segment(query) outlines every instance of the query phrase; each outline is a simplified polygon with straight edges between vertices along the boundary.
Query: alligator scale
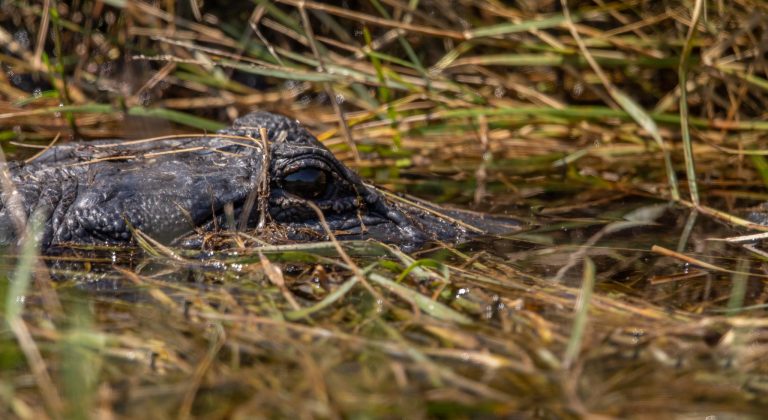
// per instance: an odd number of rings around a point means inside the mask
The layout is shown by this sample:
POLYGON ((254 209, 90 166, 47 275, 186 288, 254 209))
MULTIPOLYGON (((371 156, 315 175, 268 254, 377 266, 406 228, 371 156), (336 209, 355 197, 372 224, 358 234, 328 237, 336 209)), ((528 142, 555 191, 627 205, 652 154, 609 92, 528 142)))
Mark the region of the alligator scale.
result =
POLYGON ((174 137, 121 142, 104 140, 53 146, 28 163, 8 162, 0 206, 0 244, 10 245, 16 242, 25 219, 35 215, 46 220, 39 240, 43 249, 66 243, 118 244, 131 242, 133 227, 162 242, 172 242, 191 233, 221 229, 252 228, 268 223, 278 224, 298 240, 306 240, 307 236, 298 232, 314 231, 322 239, 328 228, 342 238, 371 238, 413 249, 430 240, 458 241, 472 230, 468 225, 436 215, 425 206, 408 204, 387 198, 383 192, 365 183, 295 120, 259 111, 237 119, 231 127, 207 136, 174 137), (266 129, 268 144, 261 141, 260 128, 266 129), (321 222, 318 211, 322 211, 326 226, 321 222))

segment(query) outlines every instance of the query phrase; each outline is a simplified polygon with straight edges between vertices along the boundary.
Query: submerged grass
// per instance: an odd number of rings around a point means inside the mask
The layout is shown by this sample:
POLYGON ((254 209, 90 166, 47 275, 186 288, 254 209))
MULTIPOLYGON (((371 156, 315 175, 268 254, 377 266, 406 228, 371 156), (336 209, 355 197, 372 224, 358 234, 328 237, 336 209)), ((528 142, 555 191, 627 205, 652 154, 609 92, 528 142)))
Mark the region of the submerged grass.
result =
POLYGON ((56 256, 36 257, 34 240, 4 252, 0 338, 0 418, 497 417, 521 416, 546 418, 720 416, 761 418, 768 409, 768 292, 765 281, 766 254, 754 220, 765 220, 766 146, 768 139, 765 38, 768 9, 762 1, 454 1, 349 1, 345 9, 331 2, 293 0, 207 3, 123 1, 48 2, 9 1, 0 5, 0 138, 4 153, 21 160, 57 141, 113 137, 152 140, 161 136, 212 131, 252 108, 274 110, 302 119, 338 156, 373 182, 390 189, 522 220, 524 232, 483 237, 465 244, 437 244, 409 255, 381 243, 354 241, 285 244, 274 231, 222 231, 205 238, 217 248, 204 253, 171 247, 135 231, 135 248, 76 247, 56 256))

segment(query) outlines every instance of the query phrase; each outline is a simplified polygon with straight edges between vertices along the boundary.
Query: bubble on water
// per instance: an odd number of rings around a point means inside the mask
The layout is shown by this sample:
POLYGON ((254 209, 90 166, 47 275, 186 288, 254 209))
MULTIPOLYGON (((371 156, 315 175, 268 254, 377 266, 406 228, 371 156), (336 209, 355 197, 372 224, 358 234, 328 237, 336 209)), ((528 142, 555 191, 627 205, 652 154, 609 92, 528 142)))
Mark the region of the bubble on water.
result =
POLYGON ((42 89, 38 87, 33 90, 33 95, 35 98, 39 98, 42 97, 42 89))

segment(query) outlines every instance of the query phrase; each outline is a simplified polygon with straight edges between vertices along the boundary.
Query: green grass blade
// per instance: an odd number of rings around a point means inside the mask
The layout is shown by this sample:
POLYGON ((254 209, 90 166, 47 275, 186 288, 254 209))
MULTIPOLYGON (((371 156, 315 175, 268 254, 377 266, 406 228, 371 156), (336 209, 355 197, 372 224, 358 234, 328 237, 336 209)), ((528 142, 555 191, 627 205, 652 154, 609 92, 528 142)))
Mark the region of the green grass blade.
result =
POLYGON ((701 16, 703 1, 697 0, 695 4, 691 23, 681 57, 681 61, 678 70, 678 75, 680 90, 679 106, 681 119, 681 131, 686 169, 686 174, 692 203, 698 205, 700 202, 697 184, 694 157, 688 122, 688 116, 689 112, 688 108, 687 85, 688 78, 687 78, 690 62, 690 58, 696 31, 696 27, 701 16))
POLYGON ((467 325, 472 323, 471 319, 464 315, 439 302, 433 300, 409 288, 399 284, 377 273, 371 273, 369 277, 370 280, 388 289, 405 300, 414 304, 421 310, 434 317, 441 320, 467 325))
POLYGON ((630 97, 620 90, 616 89, 612 89, 612 96, 623 109, 644 129, 648 132, 658 145, 662 152, 670 189, 671 198, 676 201, 680 198, 677 182, 677 177, 672 163, 670 154, 663 139, 662 138, 656 123, 650 115, 630 97))
POLYGON ((321 310, 326 308, 346 295, 358 281, 357 277, 353 276, 335 290, 326 296, 323 300, 312 306, 284 313, 285 318, 292 321, 301 319, 309 316, 321 310))
POLYGON ((737 264, 736 272, 732 274, 731 279, 732 284, 730 294, 727 305, 727 313, 730 315, 735 315, 743 310, 744 300, 746 296, 749 277, 748 274, 750 263, 748 259, 740 258, 737 264))
MULTIPOLYGON (((529 20, 518 23, 505 23, 477 28, 468 32, 468 39, 487 37, 493 37, 529 31, 535 29, 544 29, 557 27, 563 24, 565 20, 563 16, 558 14, 550 17, 536 20, 529 20)), ((572 16, 573 21, 578 21, 578 16, 572 16)))
POLYGON ((589 257, 585 257, 581 292, 576 303, 574 318, 570 337, 568 341, 563 360, 563 365, 566 369, 569 368, 578 356, 581 348, 589 313, 589 309, 592 296, 594 289, 596 272, 594 263, 589 257))
POLYGON ((42 229, 43 224, 43 220, 34 216, 29 219, 27 227, 27 231, 20 250, 20 256, 11 280, 6 297, 5 312, 5 317, 7 322, 11 322, 16 320, 22 315, 26 294, 32 279, 33 271, 37 262, 38 243, 36 239, 42 229))

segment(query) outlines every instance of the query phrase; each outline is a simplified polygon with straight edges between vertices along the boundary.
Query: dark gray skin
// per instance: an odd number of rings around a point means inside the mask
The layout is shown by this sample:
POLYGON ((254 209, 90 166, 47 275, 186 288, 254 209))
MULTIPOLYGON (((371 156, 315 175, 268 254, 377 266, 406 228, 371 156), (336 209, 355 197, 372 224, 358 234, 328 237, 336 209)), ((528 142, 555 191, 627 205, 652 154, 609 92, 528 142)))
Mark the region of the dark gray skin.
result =
MULTIPOLYGON (((54 146, 29 163, 8 163, 8 173, 19 194, 3 191, 0 212, 0 244, 12 244, 17 241, 19 226, 12 216, 13 197, 17 197, 25 219, 35 213, 45 219, 40 241, 43 250, 66 243, 104 244, 125 244, 131 241, 130 225, 155 239, 168 243, 194 232, 223 229, 227 220, 239 220, 251 197, 252 209, 245 221, 252 228, 264 222, 278 224, 298 240, 308 240, 307 231, 316 232, 315 238, 326 238, 325 230, 308 202, 314 203, 323 213, 329 227, 340 238, 372 238, 413 250, 432 240, 455 242, 478 230, 449 218, 437 216, 431 210, 390 200, 379 190, 366 184, 295 120, 259 111, 237 119, 231 127, 211 136, 170 138, 129 142, 101 141, 54 146), (269 169, 264 172, 265 156, 259 132, 260 126, 268 130, 269 169), (227 205, 233 210, 227 218, 227 205), (260 207, 269 213, 261 216, 260 207), (260 183, 265 175, 269 182, 260 183)), ((483 224, 483 217, 469 216, 476 222, 483 224)))

